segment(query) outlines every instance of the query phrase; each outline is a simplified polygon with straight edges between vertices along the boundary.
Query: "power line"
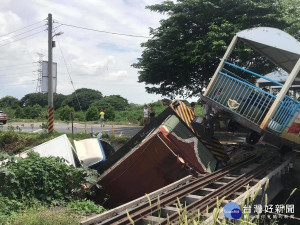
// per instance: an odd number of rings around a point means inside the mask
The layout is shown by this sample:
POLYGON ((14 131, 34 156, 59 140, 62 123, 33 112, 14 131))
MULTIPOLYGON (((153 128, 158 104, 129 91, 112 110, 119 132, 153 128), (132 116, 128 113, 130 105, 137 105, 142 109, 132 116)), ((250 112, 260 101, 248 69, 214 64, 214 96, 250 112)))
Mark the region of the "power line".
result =
POLYGON ((4 35, 1 35, 0 37, 6 36, 13 33, 17 32, 17 31, 25 29, 34 25, 42 22, 46 20, 45 18, 44 20, 37 22, 22 28, 16 30, 11 32, 4 35))
POLYGON ((5 46, 9 44, 11 44, 20 40, 30 37, 45 31, 46 30, 43 30, 32 34, 19 39, 17 39, 11 42, 1 45, 0 46, 1 47, 5 46))
POLYGON ((26 85, 33 84, 33 82, 37 81, 35 80, 28 81, 28 79, 26 83, 10 84, 6 84, 5 86, 13 86, 26 85))
MULTIPOLYGON (((0 78, 5 77, 17 76, 27 74, 34 72, 32 71, 28 71, 26 72, 14 74, 6 74, 0 75, 0 78)), ((37 71, 33 71, 35 72, 37 72, 37 71)))
POLYGON ((23 65, 28 65, 34 63, 39 63, 37 62, 32 62, 30 63, 23 64, 19 64, 4 66, 0 67, 0 71, 3 67, 4 68, 10 67, 8 68, 13 67, 21 67, 19 66, 26 67, 23 65))
POLYGON ((0 42, 8 40, 11 38, 13 38, 21 35, 29 32, 40 28, 43 27, 45 27, 45 25, 44 25, 37 27, 24 32, 13 36, 11 37, 5 38, 7 39, 0 40, 0 42))
POLYGON ((70 79, 71 84, 73 88, 75 95, 76 98, 79 105, 80 110, 84 118, 84 113, 83 113, 81 105, 79 99, 77 95, 76 90, 73 83, 71 76, 69 72, 68 65, 67 67, 66 61, 61 48, 59 41, 58 36, 55 36, 58 43, 59 48, 62 55, 63 60, 68 74, 70 79))
POLYGON ((112 32, 101 30, 94 29, 83 27, 78 26, 74 25, 67 24, 56 22, 57 23, 58 23, 62 25, 71 27, 81 29, 92 31, 103 33, 111 34, 115 35, 124 36, 132 37, 141 38, 152 38, 150 37, 139 35, 126 34, 122 33, 112 32))

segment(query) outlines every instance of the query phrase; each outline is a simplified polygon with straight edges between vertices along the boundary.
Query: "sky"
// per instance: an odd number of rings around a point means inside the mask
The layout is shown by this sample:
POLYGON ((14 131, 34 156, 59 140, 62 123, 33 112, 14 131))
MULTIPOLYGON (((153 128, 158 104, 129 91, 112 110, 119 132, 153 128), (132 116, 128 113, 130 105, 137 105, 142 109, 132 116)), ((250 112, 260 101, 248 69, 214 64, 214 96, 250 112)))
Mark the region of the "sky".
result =
POLYGON ((39 57, 38 53, 44 55, 42 59, 48 61, 48 46, 47 19, 49 13, 52 13, 54 32, 64 32, 63 34, 54 38, 56 46, 53 50, 53 61, 58 64, 57 73, 58 80, 57 93, 70 94, 80 88, 88 88, 100 91, 104 96, 113 95, 120 95, 133 103, 139 104, 150 103, 162 98, 162 96, 146 93, 144 83, 138 83, 138 70, 131 66, 141 56, 143 49, 140 44, 148 40, 150 27, 155 28, 159 26, 159 21, 167 16, 152 12, 144 7, 148 5, 162 2, 162 0, 78 0, 1 0, 0 9, 0 98, 8 95, 21 99, 25 94, 37 92, 38 66, 39 57), (65 24, 99 30, 147 37, 132 37, 89 31, 60 24, 65 24))

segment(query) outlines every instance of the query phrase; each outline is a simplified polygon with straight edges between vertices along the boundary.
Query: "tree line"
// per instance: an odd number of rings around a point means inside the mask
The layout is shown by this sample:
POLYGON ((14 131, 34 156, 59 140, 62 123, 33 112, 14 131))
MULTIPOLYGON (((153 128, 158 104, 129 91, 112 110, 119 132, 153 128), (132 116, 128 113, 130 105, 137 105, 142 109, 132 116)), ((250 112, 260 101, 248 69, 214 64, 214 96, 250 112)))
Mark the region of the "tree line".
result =
MULTIPOLYGON (((125 110, 129 105, 128 100, 118 95, 103 96, 101 92, 96 90, 85 88, 81 88, 69 95, 64 95, 55 93, 53 97, 54 101, 55 116, 60 118, 62 120, 70 120, 70 113, 73 112, 75 119, 80 120, 94 121, 98 119, 100 107, 104 109, 106 114, 106 119, 111 120, 115 120, 116 112, 125 110)), ((23 119, 34 119, 38 118, 47 119, 48 93, 29 93, 20 99, 10 96, 6 96, 0 99, 0 109, 12 109, 14 113, 13 117, 23 119)))

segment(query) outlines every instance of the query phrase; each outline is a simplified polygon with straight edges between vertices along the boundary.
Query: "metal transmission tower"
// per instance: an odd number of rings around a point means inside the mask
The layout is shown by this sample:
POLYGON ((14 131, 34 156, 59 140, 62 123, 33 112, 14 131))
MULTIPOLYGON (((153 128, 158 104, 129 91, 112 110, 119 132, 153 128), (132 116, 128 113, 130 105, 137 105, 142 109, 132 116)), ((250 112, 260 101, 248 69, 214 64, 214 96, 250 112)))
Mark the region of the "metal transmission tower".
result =
POLYGON ((39 57, 38 64, 38 68, 37 72, 38 76, 37 83, 36 92, 39 93, 41 92, 41 88, 42 76, 42 64, 44 55, 41 53, 37 53, 39 57))

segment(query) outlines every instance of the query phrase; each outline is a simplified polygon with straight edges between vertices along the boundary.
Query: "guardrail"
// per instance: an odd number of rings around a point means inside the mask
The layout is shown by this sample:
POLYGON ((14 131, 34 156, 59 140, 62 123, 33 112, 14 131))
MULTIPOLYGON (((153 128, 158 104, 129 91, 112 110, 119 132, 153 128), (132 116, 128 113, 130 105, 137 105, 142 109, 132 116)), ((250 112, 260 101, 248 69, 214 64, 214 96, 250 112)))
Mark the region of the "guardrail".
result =
MULTIPOLYGON (((240 76, 231 71, 227 68, 223 68, 217 76, 207 95, 207 97, 226 108, 232 112, 250 121, 259 126, 268 112, 276 98, 276 96, 263 89, 257 87, 240 76)), ((283 131, 294 114, 299 107, 299 103, 288 96, 285 96, 279 107, 274 115, 271 119, 268 125, 269 130, 276 133, 282 133, 283 131)), ((236 71, 245 72, 258 77, 268 80, 276 85, 283 86, 282 84, 246 69, 242 68, 230 63, 225 62, 226 67, 232 68, 236 71)))

